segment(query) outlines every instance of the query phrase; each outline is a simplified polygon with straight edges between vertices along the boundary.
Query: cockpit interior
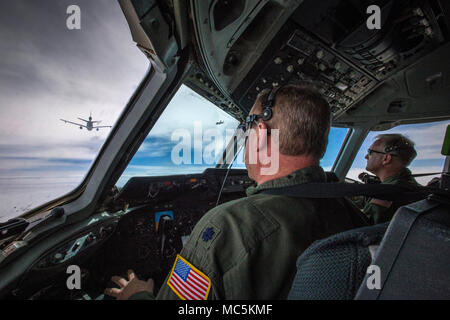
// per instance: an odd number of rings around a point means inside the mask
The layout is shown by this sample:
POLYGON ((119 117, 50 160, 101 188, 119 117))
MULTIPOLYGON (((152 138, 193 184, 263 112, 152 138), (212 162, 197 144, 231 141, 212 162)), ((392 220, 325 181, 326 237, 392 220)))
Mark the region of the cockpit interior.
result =
POLYGON ((243 142, 235 135, 225 148, 222 159, 215 168, 209 168, 200 173, 132 177, 120 188, 116 182, 180 86, 185 85, 238 121, 244 122, 259 92, 265 89, 292 83, 312 86, 324 96, 331 107, 333 127, 349 129, 329 174, 339 181, 356 182, 345 177, 368 132, 388 130, 400 125, 450 121, 450 2, 443 0, 379 0, 375 1, 341 0, 314 1, 310 0, 118 0, 135 43, 148 58, 151 65, 145 78, 133 94, 82 184, 69 194, 44 204, 0 226, 0 298, 14 300, 45 300, 64 299, 99 300, 112 298, 103 294, 104 289, 111 286, 111 275, 125 276, 128 269, 133 269, 140 279, 154 278, 157 293, 195 225, 204 214, 217 205, 246 196, 245 189, 255 184, 248 176, 245 168, 230 168, 232 161, 226 161, 227 155, 235 156, 243 142), (79 266, 81 274, 81 289, 70 290, 68 266, 79 266))

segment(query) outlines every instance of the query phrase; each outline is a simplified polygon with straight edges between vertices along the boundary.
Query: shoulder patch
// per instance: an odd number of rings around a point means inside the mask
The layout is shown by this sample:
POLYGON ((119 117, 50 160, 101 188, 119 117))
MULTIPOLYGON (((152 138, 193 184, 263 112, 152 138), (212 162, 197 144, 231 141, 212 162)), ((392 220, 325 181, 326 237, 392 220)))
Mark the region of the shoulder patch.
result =
POLYGON ((181 300, 206 300, 209 294, 211 286, 211 280, 203 273, 186 260, 179 255, 177 255, 169 277, 167 283, 168 285, 181 300))

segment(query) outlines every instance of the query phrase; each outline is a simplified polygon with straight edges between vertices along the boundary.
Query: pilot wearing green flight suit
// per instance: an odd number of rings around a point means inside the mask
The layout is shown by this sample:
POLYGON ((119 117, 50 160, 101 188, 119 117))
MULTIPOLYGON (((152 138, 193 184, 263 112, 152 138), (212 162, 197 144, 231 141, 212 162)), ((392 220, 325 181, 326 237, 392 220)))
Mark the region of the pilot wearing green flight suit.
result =
MULTIPOLYGON (((367 160, 366 170, 372 172, 380 179, 382 184, 398 185, 413 190, 420 186, 411 174, 411 172, 407 167, 417 154, 414 148, 414 143, 409 139, 400 134, 383 134, 375 137, 375 140, 368 150, 368 152, 365 157, 367 160)), ((372 198, 367 201, 362 211, 367 215, 371 223, 376 224, 390 221, 398 207, 407 203, 400 204, 395 202, 376 199, 372 198)))
POLYGON ((326 174, 318 164, 327 147, 331 116, 328 103, 316 92, 304 87, 289 85, 264 91, 259 95, 246 120, 246 132, 250 138, 246 139, 244 157, 249 177, 257 182, 257 186, 248 188, 246 197, 219 205, 206 213, 196 225, 188 241, 177 258, 158 294, 154 297, 152 280, 139 280, 130 269, 127 280, 116 276, 112 279, 120 288, 107 288, 104 293, 122 299, 286 299, 296 272, 296 259, 312 242, 346 230, 366 225, 364 217, 348 207, 346 199, 308 199, 260 193, 266 189, 287 187, 310 182, 326 182, 326 174))

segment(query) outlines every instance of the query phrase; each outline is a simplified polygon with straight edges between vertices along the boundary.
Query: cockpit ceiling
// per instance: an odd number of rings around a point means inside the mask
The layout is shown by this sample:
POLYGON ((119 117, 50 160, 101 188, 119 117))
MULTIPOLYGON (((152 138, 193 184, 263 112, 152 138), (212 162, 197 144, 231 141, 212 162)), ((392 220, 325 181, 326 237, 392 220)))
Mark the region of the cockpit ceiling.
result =
POLYGON ((449 119, 450 82, 449 41, 450 2, 446 1, 431 0, 425 1, 390 1, 332 0, 328 1, 306 0, 234 0, 191 1, 195 32, 204 71, 192 75, 191 85, 199 84, 200 77, 218 92, 212 95, 225 101, 221 108, 240 118, 249 111, 258 93, 267 88, 290 83, 307 84, 313 86, 323 94, 331 105, 334 126, 373 126, 398 121, 413 122, 420 118, 431 120, 449 119), (366 22, 370 14, 366 13, 367 7, 375 4, 381 8, 381 29, 368 29, 366 22))

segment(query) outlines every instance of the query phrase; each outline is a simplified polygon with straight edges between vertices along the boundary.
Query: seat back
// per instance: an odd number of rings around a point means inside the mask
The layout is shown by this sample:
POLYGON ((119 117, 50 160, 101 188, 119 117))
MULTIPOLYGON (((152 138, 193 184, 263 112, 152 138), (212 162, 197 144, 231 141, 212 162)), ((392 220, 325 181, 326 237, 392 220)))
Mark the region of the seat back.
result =
POLYGON ((326 181, 329 182, 339 182, 339 178, 337 176, 335 172, 331 171, 327 171, 325 172, 326 176, 326 181))
POLYGON ((450 212, 450 203, 431 199, 417 202, 399 209, 391 222, 347 231, 313 243, 297 260, 297 271, 288 298, 292 300, 313 300, 388 299, 450 299, 450 212), (378 266, 378 275, 368 269, 372 265, 378 266), (374 286, 374 278, 378 276, 379 287, 374 286))
POLYGON ((354 298, 359 287, 366 273, 367 268, 370 264, 372 259, 371 249, 379 244, 388 226, 388 223, 378 225, 349 230, 315 242, 302 253, 297 261, 297 273, 294 279, 288 298, 290 300, 350 300, 354 298))
POLYGON ((376 254, 372 265, 378 266, 379 274, 379 287, 373 286, 375 279, 375 272, 366 274, 356 295, 356 299, 450 299, 450 203, 445 199, 432 199, 417 202, 403 207, 399 209, 390 224, 376 254))

